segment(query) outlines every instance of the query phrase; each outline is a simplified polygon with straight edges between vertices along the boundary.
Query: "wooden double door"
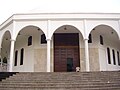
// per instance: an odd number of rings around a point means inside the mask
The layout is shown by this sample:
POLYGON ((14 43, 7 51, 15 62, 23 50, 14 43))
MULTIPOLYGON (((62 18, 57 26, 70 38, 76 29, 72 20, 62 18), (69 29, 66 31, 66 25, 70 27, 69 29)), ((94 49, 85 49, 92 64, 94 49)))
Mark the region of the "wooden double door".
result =
POLYGON ((76 70, 77 69, 75 68, 80 66, 79 46, 79 34, 77 33, 56 33, 58 34, 54 34, 54 71, 57 72, 71 72, 76 70))

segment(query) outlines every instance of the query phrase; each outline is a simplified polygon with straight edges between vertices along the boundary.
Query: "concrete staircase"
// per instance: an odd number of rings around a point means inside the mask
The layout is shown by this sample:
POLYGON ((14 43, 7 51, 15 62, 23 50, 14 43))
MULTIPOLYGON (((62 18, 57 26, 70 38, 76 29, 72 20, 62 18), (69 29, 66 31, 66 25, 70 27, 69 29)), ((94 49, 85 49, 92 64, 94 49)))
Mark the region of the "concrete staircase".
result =
POLYGON ((120 72, 116 71, 111 72, 109 71, 107 72, 67 72, 57 72, 51 73, 53 72, 48 73, 42 72, 25 72, 17 73, 16 75, 10 76, 10 77, 6 79, 1 81, 0 84, 0 90, 120 90, 120 72))

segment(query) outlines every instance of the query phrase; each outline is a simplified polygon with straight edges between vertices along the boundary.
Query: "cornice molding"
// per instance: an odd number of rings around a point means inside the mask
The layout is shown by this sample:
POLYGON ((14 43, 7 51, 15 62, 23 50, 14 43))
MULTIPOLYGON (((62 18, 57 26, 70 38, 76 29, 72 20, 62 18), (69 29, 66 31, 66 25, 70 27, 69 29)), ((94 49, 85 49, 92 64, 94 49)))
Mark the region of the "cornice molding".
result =
POLYGON ((120 20, 120 13, 22 13, 18 14, 14 14, 10 17, 4 22, 0 25, 0 30, 10 24, 11 22, 16 21, 27 21, 34 20, 34 21, 38 20, 36 21, 41 20, 85 20, 83 19, 90 20, 120 20))

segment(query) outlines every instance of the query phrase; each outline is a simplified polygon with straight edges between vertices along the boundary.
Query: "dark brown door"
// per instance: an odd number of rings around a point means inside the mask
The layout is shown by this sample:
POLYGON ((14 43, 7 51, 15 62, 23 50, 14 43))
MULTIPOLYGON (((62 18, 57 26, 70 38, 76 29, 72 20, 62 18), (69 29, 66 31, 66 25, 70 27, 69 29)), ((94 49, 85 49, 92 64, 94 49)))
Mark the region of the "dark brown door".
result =
POLYGON ((65 34, 61 33, 56 33, 58 34, 54 34, 54 71, 57 72, 65 72, 69 71, 67 72, 75 71, 76 67, 80 66, 79 59, 79 34, 77 33, 65 33, 67 34, 63 33, 65 34))

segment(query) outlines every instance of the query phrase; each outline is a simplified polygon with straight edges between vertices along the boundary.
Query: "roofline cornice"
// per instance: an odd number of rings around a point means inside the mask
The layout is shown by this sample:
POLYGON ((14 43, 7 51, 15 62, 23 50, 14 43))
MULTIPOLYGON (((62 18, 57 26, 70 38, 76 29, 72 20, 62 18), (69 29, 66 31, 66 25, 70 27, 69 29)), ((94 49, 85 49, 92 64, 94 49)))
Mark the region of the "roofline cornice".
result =
POLYGON ((13 15, 3 22, 0 26, 0 30, 10 24, 13 20, 14 13, 13 15))
POLYGON ((22 21, 27 20, 50 20, 48 19, 53 20, 60 20, 64 19, 65 20, 70 20, 68 19, 73 20, 84 20, 84 19, 88 20, 86 19, 91 20, 100 20, 98 19, 103 20, 101 19, 106 20, 120 20, 120 13, 93 13, 95 12, 91 13, 79 13, 75 12, 77 13, 22 13, 14 14, 5 21, 0 25, 0 30, 8 25, 13 21, 15 21, 19 20, 17 21, 21 20, 20 21, 24 20, 22 21), (70 16, 67 16, 68 15, 70 16))
POLYGON ((13 15, 30 15, 43 14, 120 14, 120 13, 103 13, 105 12, 101 13, 103 12, 99 12, 97 13, 98 12, 94 12, 88 13, 90 12, 71 12, 65 13, 67 12, 60 13, 56 13, 50 12, 52 13, 18 13, 13 15))

